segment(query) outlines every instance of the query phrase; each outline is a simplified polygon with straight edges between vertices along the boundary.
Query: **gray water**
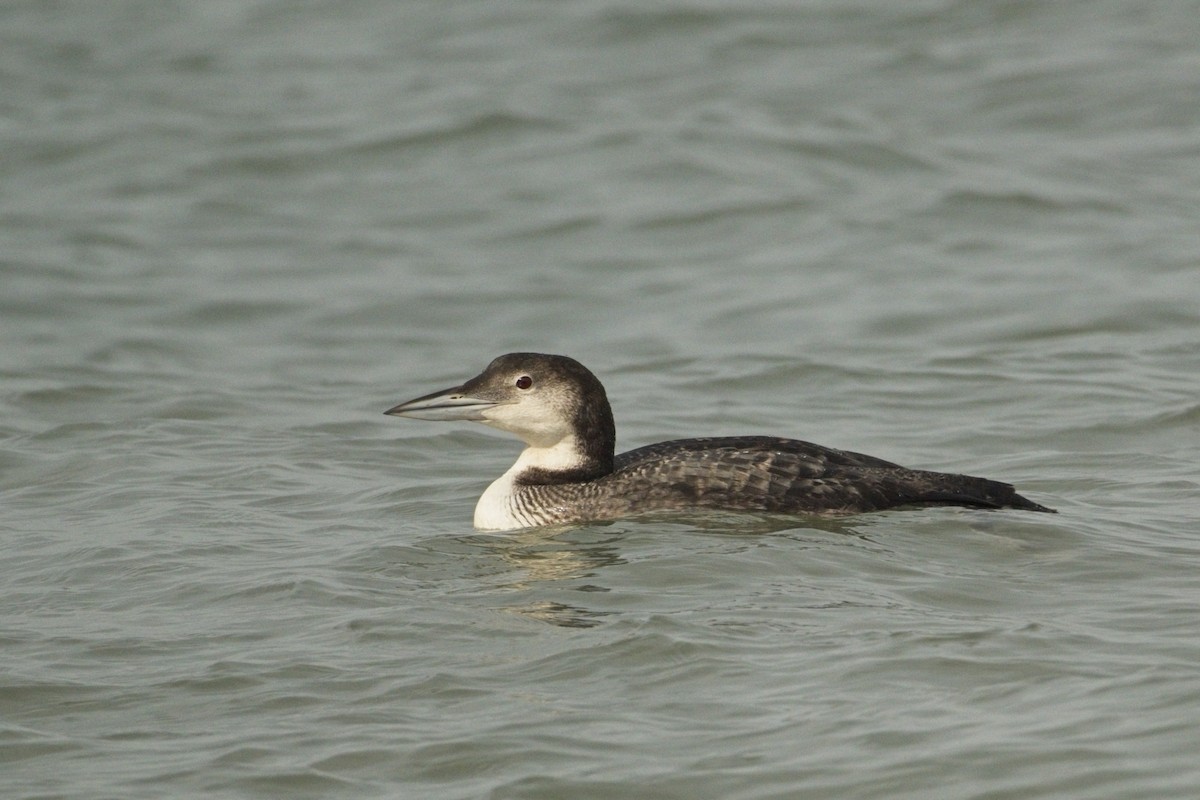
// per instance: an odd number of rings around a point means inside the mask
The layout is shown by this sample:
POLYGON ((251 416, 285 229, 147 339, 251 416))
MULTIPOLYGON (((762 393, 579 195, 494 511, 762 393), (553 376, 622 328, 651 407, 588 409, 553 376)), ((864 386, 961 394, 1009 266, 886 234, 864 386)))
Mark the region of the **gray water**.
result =
POLYGON ((9 798, 1176 798, 1200 796, 1200 493, 1196 474, 1200 425, 1200 4, 1193 2, 599 2, 36 2, 0 5, 0 797, 9 798), (1010 482, 1060 515, 926 508, 836 520, 708 514, 489 536, 470 529, 474 499, 514 459, 520 445, 484 428, 382 417, 389 405, 469 378, 498 353, 520 349, 568 353, 598 372, 613 399, 622 450, 679 435, 770 433, 1010 482))

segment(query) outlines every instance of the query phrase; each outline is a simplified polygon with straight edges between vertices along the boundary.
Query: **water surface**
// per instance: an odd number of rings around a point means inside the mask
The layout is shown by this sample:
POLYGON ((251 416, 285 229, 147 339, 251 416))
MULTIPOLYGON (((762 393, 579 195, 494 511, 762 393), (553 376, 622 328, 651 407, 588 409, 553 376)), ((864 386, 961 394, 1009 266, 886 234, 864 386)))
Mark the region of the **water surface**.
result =
POLYGON ((7 3, 0 12, 0 534, 0 792, 4 797, 855 798, 1176 798, 1197 795, 1200 702, 1198 445, 1200 114, 1200 19, 1194 2, 676 4, 141 2, 7 3), (569 353, 597 371, 613 399, 622 449, 680 435, 769 433, 1012 482, 1060 515, 942 509, 898 511, 836 520, 710 514, 491 536, 469 528, 475 498, 516 457, 517 444, 482 428, 384 418, 389 405, 463 380, 509 349, 569 353))

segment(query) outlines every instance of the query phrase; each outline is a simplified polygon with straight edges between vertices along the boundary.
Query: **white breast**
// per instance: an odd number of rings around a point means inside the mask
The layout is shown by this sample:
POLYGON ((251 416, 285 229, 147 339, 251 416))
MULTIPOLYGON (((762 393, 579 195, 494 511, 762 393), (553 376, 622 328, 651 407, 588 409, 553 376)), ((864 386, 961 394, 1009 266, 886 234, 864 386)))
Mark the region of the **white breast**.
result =
POLYGON ((491 484, 480 497, 475 508, 473 524, 477 530, 510 530, 529 527, 529 523, 522 521, 513 511, 514 471, 511 469, 491 484))
POLYGON ((574 436, 568 436, 551 447, 529 447, 524 450, 512 467, 490 485, 480 497, 475 509, 473 523, 475 528, 481 530, 511 530, 537 526, 543 522, 522 512, 522 506, 516 500, 517 478, 528 469, 541 469, 550 471, 567 470, 580 466, 581 461, 574 436))

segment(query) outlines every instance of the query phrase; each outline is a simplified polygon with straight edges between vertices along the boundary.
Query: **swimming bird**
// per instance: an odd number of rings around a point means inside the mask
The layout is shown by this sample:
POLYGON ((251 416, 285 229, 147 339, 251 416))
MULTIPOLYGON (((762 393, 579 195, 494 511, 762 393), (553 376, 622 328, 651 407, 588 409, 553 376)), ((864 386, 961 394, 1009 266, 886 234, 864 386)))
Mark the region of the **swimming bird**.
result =
POLYGON ((395 405, 384 414, 426 420, 464 420, 478 422, 516 435, 527 445, 511 468, 484 490, 474 511, 474 527, 483 530, 511 530, 549 525, 615 519, 642 512, 698 509, 814 514, 851 514, 907 506, 955 505, 988 509, 1008 508, 1042 512, 1055 511, 1018 495, 1010 484, 972 476, 911 469, 874 457, 792 439, 763 436, 708 437, 665 441, 615 455, 615 424, 605 389, 593 373, 571 357, 537 353, 512 353, 496 357, 481 374, 459 385, 395 405))

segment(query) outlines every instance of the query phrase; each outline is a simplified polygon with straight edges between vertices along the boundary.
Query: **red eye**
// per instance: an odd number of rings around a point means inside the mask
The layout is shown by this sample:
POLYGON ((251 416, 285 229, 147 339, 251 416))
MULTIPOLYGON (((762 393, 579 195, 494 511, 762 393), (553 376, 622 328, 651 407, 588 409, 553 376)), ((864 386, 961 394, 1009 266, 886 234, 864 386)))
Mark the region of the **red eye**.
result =
POLYGON ((517 388, 524 390, 529 389, 532 385, 532 379, 528 376, 522 376, 517 379, 515 384, 517 388))

